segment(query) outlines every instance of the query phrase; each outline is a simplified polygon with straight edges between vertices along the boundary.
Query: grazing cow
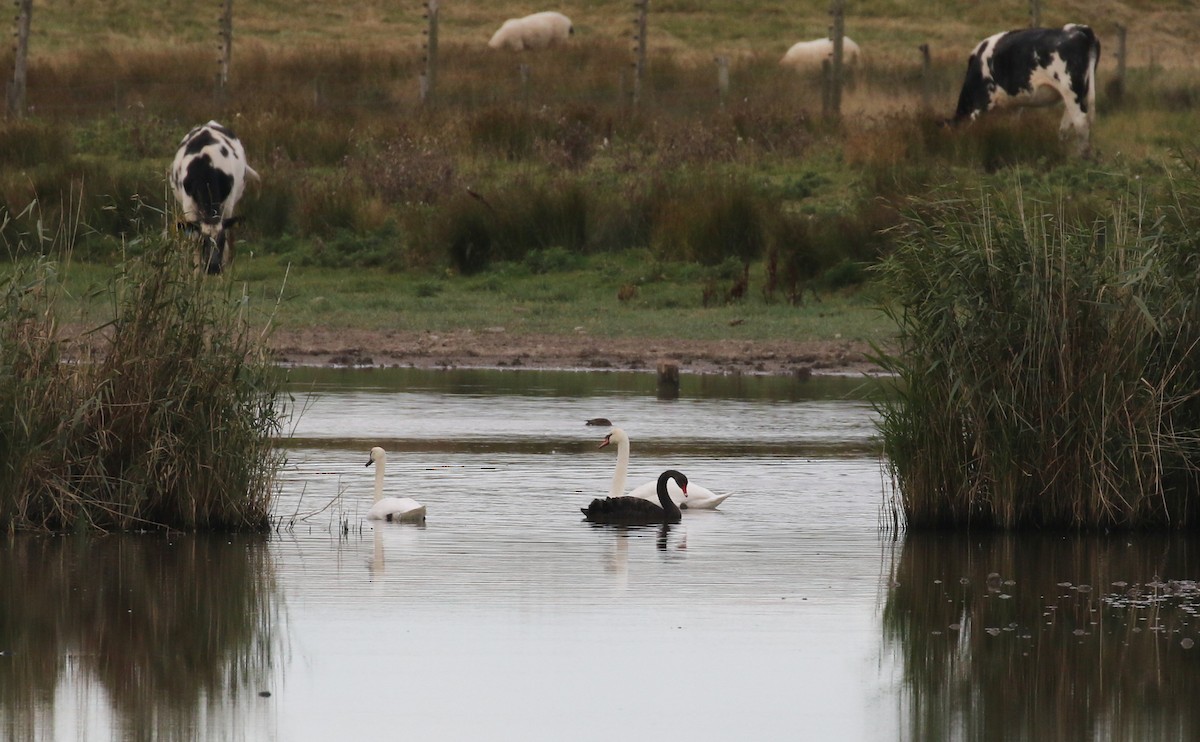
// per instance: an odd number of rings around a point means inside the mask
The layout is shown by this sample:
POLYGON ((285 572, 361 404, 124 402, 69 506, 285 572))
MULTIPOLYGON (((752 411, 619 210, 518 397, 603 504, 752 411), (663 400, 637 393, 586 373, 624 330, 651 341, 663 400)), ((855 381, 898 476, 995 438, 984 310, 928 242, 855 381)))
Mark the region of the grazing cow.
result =
POLYGON ((170 182, 183 213, 185 231, 201 233, 201 263, 208 274, 219 274, 233 260, 233 235, 227 230, 238 221, 233 215, 234 209, 244 190, 247 175, 257 180, 259 176, 247 163, 243 146, 233 132, 215 121, 195 127, 182 139, 170 171, 170 182))
POLYGON ((1086 154, 1090 147, 1090 128, 1095 116, 1095 73, 1100 53, 1100 44, 1092 29, 1084 25, 1068 24, 1061 29, 1034 28, 998 33, 980 42, 970 56, 954 119, 955 122, 970 120, 993 108, 1016 105, 1035 106, 1052 105, 1062 100, 1065 110, 1060 126, 1060 136, 1065 138, 1073 128, 1078 138, 1080 154, 1086 154))
POLYGON ((516 51, 545 48, 567 41, 574 32, 572 23, 566 15, 552 11, 536 13, 520 18, 506 20, 490 39, 488 46, 493 49, 508 49, 516 51))
MULTIPOLYGON (((781 66, 792 68, 800 72, 816 72, 821 70, 825 60, 833 61, 833 41, 828 38, 821 38, 810 41, 799 42, 791 46, 779 62, 781 66)), ((843 64, 850 68, 857 67, 860 61, 861 49, 851 38, 843 36, 843 64)))

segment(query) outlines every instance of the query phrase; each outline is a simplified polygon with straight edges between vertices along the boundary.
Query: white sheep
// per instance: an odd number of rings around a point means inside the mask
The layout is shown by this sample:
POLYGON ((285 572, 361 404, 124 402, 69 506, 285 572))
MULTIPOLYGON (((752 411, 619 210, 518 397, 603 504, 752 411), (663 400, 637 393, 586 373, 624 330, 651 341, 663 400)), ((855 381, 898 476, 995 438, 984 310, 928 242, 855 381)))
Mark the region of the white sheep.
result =
MULTIPOLYGON (((795 43, 780 60, 782 66, 790 67, 801 72, 820 71, 823 61, 827 59, 832 60, 833 54, 833 41, 827 37, 814 40, 795 43)), ((861 53, 860 47, 849 37, 843 37, 843 64, 849 68, 854 68, 859 64, 861 53)))
POLYGON ((567 41, 574 32, 571 20, 564 14, 552 11, 545 11, 519 18, 506 20, 490 39, 488 46, 494 49, 508 49, 516 51, 546 48, 559 43, 567 41))

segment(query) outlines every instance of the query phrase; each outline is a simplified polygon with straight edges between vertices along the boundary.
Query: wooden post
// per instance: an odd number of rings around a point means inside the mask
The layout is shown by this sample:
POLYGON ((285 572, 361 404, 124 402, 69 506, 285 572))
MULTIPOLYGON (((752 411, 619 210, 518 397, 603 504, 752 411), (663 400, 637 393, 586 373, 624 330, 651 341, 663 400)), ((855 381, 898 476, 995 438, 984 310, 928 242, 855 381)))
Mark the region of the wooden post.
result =
POLYGON ((720 107, 724 109, 729 90, 729 61, 727 57, 723 56, 719 56, 715 58, 717 66, 717 88, 720 107))
POLYGON ((28 48, 31 24, 31 19, 33 0, 16 0, 17 9, 14 54, 14 69, 12 83, 8 91, 7 112, 10 117, 19 118, 23 116, 26 108, 26 91, 28 48))
POLYGON ((1117 24, 1118 36, 1118 47, 1117 54, 1118 68, 1117 73, 1119 78, 1123 80, 1125 77, 1127 69, 1127 59, 1126 55, 1127 47, 1127 28, 1123 25, 1117 24))
POLYGON ((1127 66, 1127 27, 1118 23, 1117 27, 1118 37, 1118 48, 1116 53, 1117 61, 1117 69, 1116 76, 1110 84, 1108 90, 1111 99, 1114 104, 1120 104, 1123 99, 1127 66))
POLYGON ((648 12, 649 0, 634 0, 634 6, 637 13, 635 20, 634 47, 635 56, 633 64, 634 73, 633 86, 633 99, 634 105, 638 105, 641 99, 643 80, 646 67, 648 12))
POLYGON ((423 31, 427 38, 426 42, 425 69, 420 78, 420 99, 423 104, 431 104, 434 100, 436 91, 437 71, 438 39, 438 22, 439 0, 427 0, 424 4, 426 11, 425 15, 429 27, 423 31))
POLYGON ((931 53, 928 43, 918 46, 922 56, 922 81, 921 85, 922 105, 923 109, 927 110, 931 108, 932 102, 932 84, 931 53))
POLYGON ((218 102, 224 102, 227 95, 231 64, 233 33, 233 13, 232 8, 233 0, 223 0, 222 13, 218 20, 219 27, 218 34, 220 40, 219 49, 220 55, 217 61, 218 66, 217 83, 217 96, 218 102))
POLYGON ((657 363, 657 399, 675 399, 679 398, 680 378, 679 365, 677 361, 663 359, 657 363))
POLYGON ((1041 23, 1040 18, 1040 0, 1030 0, 1030 27, 1035 28, 1040 27, 1041 23))
POLYGON ((521 98, 525 107, 528 108, 530 103, 530 80, 531 70, 528 64, 522 63, 518 65, 521 90, 521 98))
POLYGON ((832 0, 830 11, 832 18, 832 23, 830 31, 833 50, 832 63, 830 73, 831 82, 830 91, 830 110, 833 117, 839 117, 842 97, 844 62, 843 54, 845 28, 844 23, 844 10, 845 0, 832 0))
POLYGON ((832 98, 832 62, 828 59, 823 59, 821 65, 821 91, 822 111, 823 117, 827 119, 833 117, 832 98))

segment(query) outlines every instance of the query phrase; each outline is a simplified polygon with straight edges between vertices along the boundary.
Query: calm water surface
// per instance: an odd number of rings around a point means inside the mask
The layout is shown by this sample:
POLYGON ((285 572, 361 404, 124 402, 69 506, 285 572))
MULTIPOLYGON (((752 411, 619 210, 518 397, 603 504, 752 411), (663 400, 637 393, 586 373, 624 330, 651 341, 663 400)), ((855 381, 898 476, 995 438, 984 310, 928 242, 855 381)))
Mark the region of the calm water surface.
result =
POLYGON ((886 488, 862 381, 685 377, 680 400, 658 401, 649 375, 472 371, 297 371, 297 417, 277 512, 284 526, 272 538, 19 537, 0 550, 0 734, 6 739, 612 739, 1194 739, 1200 667, 1196 619, 1199 544, 1179 538, 893 538, 879 527, 886 488), (583 523, 578 508, 608 491, 616 451, 596 448, 606 430, 582 424, 606 416, 631 433, 631 486, 673 466, 714 491, 735 493, 716 511, 689 511, 677 526, 620 529, 583 523), (370 445, 388 448, 388 494, 417 497, 429 508, 427 526, 367 523, 374 470, 364 467, 370 445))

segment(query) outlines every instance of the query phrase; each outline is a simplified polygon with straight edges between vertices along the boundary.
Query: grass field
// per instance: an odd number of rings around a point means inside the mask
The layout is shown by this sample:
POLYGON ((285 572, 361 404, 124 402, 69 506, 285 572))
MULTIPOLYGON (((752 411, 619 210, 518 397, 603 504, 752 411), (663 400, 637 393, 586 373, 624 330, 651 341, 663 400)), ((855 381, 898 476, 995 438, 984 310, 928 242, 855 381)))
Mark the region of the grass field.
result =
MULTIPOLYGON (((829 0, 656 0, 652 5, 648 41, 654 53, 668 52, 705 63, 715 54, 780 56, 792 42, 827 35, 829 0)), ((119 52, 131 49, 172 50, 189 46, 212 48, 221 2, 169 5, 142 0, 76 0, 70 3, 39 3, 35 11, 34 56, 48 58, 104 48, 119 52)), ((420 47, 425 20, 422 1, 366 0, 303 4, 268 0, 234 5, 237 46, 281 50, 343 45, 376 50, 404 51, 420 47)), ((852 0, 847 3, 847 33, 883 65, 916 58, 915 46, 928 42, 936 52, 959 60, 978 39, 1000 30, 1028 25, 1030 4, 1025 0, 983 3, 972 0, 852 0)), ((1040 3, 1043 26, 1077 22, 1090 24, 1107 41, 1120 23, 1130 30, 1130 65, 1147 66, 1152 61, 1167 67, 1194 65, 1194 46, 1200 39, 1199 9, 1190 0, 1058 0, 1040 3)), ((442 2, 440 39, 452 45, 482 46, 504 19, 544 9, 559 9, 573 19, 580 41, 626 39, 634 13, 628 0, 564 0, 547 6, 504 0, 442 2)), ((1109 55, 1103 69, 1115 62, 1109 55)))
POLYGON ((886 331, 886 320, 869 308, 881 298, 862 285, 867 267, 894 248, 890 232, 923 202, 1019 186, 1037 200, 1067 200, 1073 218, 1099 218, 1130 188, 1169 208, 1170 180, 1192 144, 1200 90, 1193 80, 1200 11, 1191 2, 1043 2, 1042 23, 1089 22, 1103 38, 1101 84, 1113 74, 1116 24, 1129 28, 1129 79, 1120 104, 1101 89, 1095 160, 1077 162, 1056 139, 1057 111, 1026 112, 948 133, 935 124, 952 109, 966 54, 980 37, 1028 23, 1028 2, 848 2, 847 32, 864 47, 866 67, 848 90, 840 122, 822 120, 818 84, 779 69, 775 62, 792 42, 826 34, 827 2, 654 2, 649 20, 650 69, 643 106, 629 107, 631 4, 607 0, 562 2, 578 29, 570 48, 515 57, 486 50, 486 39, 502 19, 539 9, 508 1, 442 3, 438 105, 423 107, 416 96, 424 22, 422 3, 236 4, 232 85, 223 103, 212 95, 218 3, 169 8, 140 0, 112 3, 81 0, 35 8, 27 116, 0 124, 0 242, 15 260, 69 245, 80 284, 103 284, 108 265, 138 251, 142 238, 175 223, 164 174, 179 136, 196 123, 214 117, 235 126, 263 180, 240 205, 247 219, 233 276, 270 312, 291 266, 276 322, 429 327, 498 324, 531 332, 665 332, 694 338, 752 314, 745 330, 773 337, 811 333, 872 339, 886 331), (732 58, 730 97, 717 99, 714 55, 732 58), (933 47, 932 77, 922 81, 917 46, 933 47), (788 302, 807 287, 820 288, 824 304, 788 302), (750 279, 744 297, 728 302, 743 274, 750 279), (598 310, 622 321, 597 323, 598 310))

